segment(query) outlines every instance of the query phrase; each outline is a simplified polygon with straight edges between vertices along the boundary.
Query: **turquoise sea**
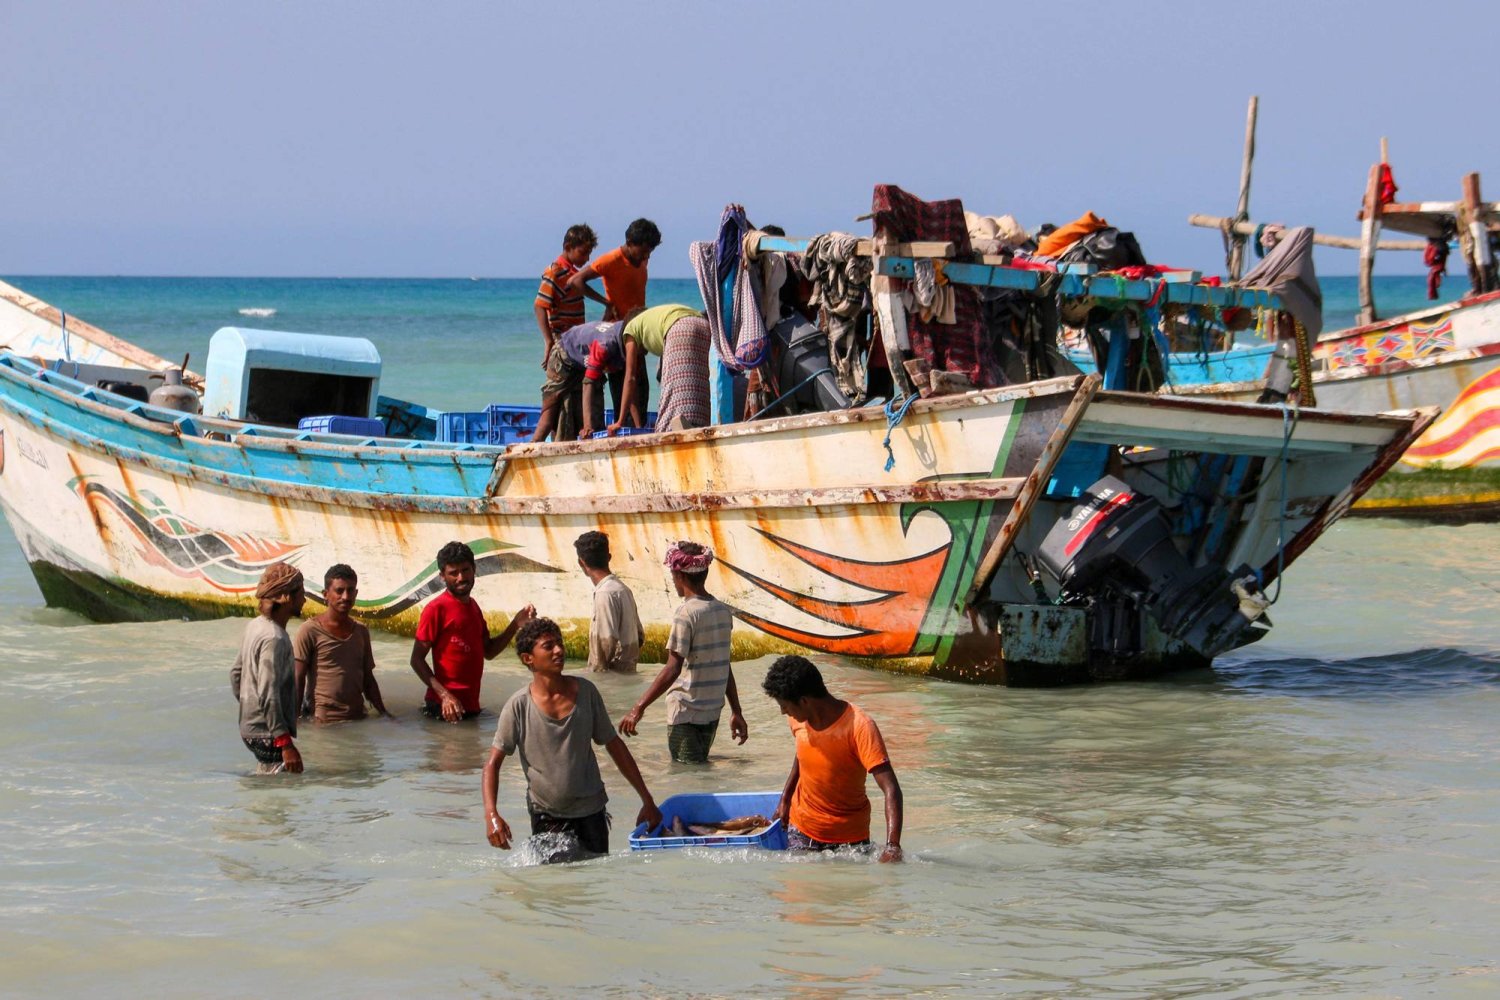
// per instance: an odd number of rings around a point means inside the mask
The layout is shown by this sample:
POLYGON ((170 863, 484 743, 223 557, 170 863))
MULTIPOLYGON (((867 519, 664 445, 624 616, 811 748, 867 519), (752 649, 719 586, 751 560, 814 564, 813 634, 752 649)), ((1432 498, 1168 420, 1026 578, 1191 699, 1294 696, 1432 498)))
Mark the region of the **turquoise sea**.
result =
MULTIPOLYGON (((982 688, 876 673, 828 657, 820 661, 832 690, 862 705, 883 727, 906 798, 906 865, 708 849, 630 854, 626 847, 635 798, 607 761, 614 854, 576 866, 538 867, 533 852, 490 849, 481 828, 479 770, 495 720, 457 727, 420 721, 406 642, 377 636, 378 678, 399 719, 309 729, 300 738, 308 773, 270 780, 250 778, 226 676, 244 621, 96 625, 45 606, 7 528, 0 531, 0 996, 540 996, 1495 997, 1500 987, 1500 526, 1434 527, 1378 520, 1342 522, 1288 572, 1269 639, 1223 659, 1216 669, 1151 683, 1040 691, 982 688)), ((370 337, 385 358, 384 392, 452 410, 535 396, 541 352, 530 311, 533 280, 190 279, 5 276, 6 280, 113 333, 200 369, 211 332, 229 324, 370 337)), ((653 706, 631 746, 657 798, 680 792, 778 789, 792 757, 786 725, 759 690, 765 660, 735 665, 752 736, 746 746, 720 745, 706 769, 668 763, 661 706, 653 706)), ((484 701, 494 707, 526 680, 508 653, 489 664, 484 701)), ((1422 305, 1421 278, 1392 278, 1377 286, 1385 312, 1422 305)), ((1354 280, 1324 279, 1331 326, 1353 321, 1354 280)), ((599 681, 607 705, 620 715, 650 680, 643 674, 599 681)), ((525 811, 513 760, 501 777, 500 810, 517 826, 525 811)), ((652 301, 696 301, 693 282, 652 280, 652 301)))
MULTIPOLYGON (((201 370, 210 334, 224 325, 371 338, 384 360, 383 393, 447 410, 476 409, 492 402, 532 402, 540 384, 541 343, 531 308, 537 283, 534 279, 284 279, 14 276, 3 279, 116 335, 174 360, 191 353, 190 367, 201 370)), ((1425 302, 1424 277, 1409 276, 1380 279, 1376 298, 1385 315, 1420 308, 1425 302)), ((1353 325, 1358 303, 1356 280, 1349 277, 1323 278, 1327 329, 1353 325)), ((692 279, 652 279, 648 287, 650 305, 672 302, 701 303, 692 279)), ((589 302, 590 318, 599 317, 599 306, 589 302)))

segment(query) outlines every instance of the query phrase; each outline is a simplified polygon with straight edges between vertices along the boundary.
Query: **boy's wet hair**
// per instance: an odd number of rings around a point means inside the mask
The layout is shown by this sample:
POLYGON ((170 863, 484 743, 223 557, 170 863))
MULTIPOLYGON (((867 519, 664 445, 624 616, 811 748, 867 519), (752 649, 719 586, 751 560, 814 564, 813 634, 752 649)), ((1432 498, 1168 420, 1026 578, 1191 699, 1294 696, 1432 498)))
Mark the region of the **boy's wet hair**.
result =
POLYGON ((457 566, 465 564, 475 565, 476 561, 473 551, 467 544, 457 541, 450 541, 439 550, 436 559, 439 569, 449 566, 457 566))
POLYGON ((604 570, 608 568, 611 556, 608 537, 605 533, 592 529, 580 535, 574 543, 578 557, 588 568, 604 570))
POLYGON ((772 663, 763 680, 762 687, 767 695, 783 701, 794 702, 804 697, 823 698, 830 697, 820 673, 816 666, 805 657, 798 655, 784 655, 772 663))
POLYGON ((585 224, 578 224, 570 227, 566 232, 563 241, 563 250, 569 250, 579 246, 588 246, 592 248, 598 244, 598 239, 591 227, 585 224))
POLYGON ((626 243, 653 249, 660 245, 662 239, 660 231, 656 224, 648 219, 640 218, 633 221, 627 228, 625 236, 626 243))
POLYGON ((542 636, 550 634, 556 637, 560 642, 562 638, 561 628, 551 618, 539 617, 526 622, 519 629, 514 639, 514 645, 518 654, 531 654, 536 643, 542 636))
POLYGON ((351 566, 339 562, 328 568, 324 576, 324 590, 328 589, 334 580, 346 580, 357 585, 357 574, 351 566))

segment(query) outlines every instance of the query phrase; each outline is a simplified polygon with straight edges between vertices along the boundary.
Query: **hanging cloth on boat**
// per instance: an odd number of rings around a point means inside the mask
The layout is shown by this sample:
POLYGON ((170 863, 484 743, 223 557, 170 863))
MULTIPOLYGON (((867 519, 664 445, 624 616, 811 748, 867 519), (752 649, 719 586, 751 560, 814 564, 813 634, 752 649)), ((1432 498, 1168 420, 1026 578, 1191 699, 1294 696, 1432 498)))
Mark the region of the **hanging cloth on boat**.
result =
POLYGON ((1274 249, 1247 274, 1235 284, 1240 287, 1265 288, 1280 296, 1288 310, 1314 340, 1323 329, 1321 289, 1315 273, 1313 258, 1313 228, 1297 227, 1288 230, 1274 249))
POLYGON ((857 252, 859 240, 852 235, 834 232, 813 237, 803 255, 801 263, 803 273, 813 285, 811 304, 820 307, 829 344, 830 360, 839 389, 857 405, 863 402, 866 392, 866 362, 856 335, 856 319, 864 305, 866 291, 873 269, 873 259, 857 252))
POLYGON ((782 317, 782 289, 791 273, 785 253, 778 252, 762 252, 759 248, 760 239, 767 234, 759 230, 752 230, 745 235, 743 242, 743 255, 752 270, 758 268, 759 303, 762 316, 767 330, 771 330, 782 317))
MULTIPOLYGON (((907 329, 911 350, 936 372, 949 372, 964 376, 973 386, 990 387, 1000 384, 1001 376, 992 341, 985 326, 978 291, 970 285, 938 285, 946 288, 941 305, 928 320, 915 312, 907 316, 907 329), (951 313, 945 298, 952 291, 951 313)), ((924 201, 893 185, 876 185, 871 203, 876 234, 893 242, 937 241, 953 243, 957 257, 967 257, 972 250, 962 201, 955 199, 933 202, 924 201)))
POLYGON ((1424 263, 1428 267, 1427 284, 1427 299, 1436 300, 1439 296, 1442 280, 1446 270, 1449 253, 1449 246, 1447 238, 1428 238, 1423 257, 1424 263))
MULTIPOLYGON (((713 342, 725 366, 733 372, 742 372, 759 365, 764 359, 768 342, 758 294, 749 269, 742 266, 739 250, 743 232, 734 236, 733 266, 721 280, 718 245, 704 241, 693 242, 690 247, 690 258, 705 305, 713 342), (727 295, 723 282, 726 278, 729 282, 727 295)), ((730 227, 735 224, 726 218, 730 227)))

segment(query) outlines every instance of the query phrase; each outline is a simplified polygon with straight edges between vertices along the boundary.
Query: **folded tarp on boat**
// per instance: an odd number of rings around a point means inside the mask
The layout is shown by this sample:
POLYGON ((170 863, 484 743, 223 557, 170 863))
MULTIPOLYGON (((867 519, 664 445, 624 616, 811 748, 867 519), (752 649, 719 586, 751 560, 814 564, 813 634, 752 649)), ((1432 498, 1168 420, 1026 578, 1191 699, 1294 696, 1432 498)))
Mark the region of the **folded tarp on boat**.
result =
MULTIPOLYGON (((954 286, 954 322, 950 324, 922 319, 915 311, 907 316, 907 324, 912 352, 929 362, 933 370, 964 373, 976 386, 988 387, 999 384, 999 370, 982 317, 978 292, 969 285, 954 286)), ((933 202, 924 201, 893 185, 876 185, 872 203, 875 231, 897 242, 937 241, 954 243, 956 255, 965 257, 973 253, 962 201, 955 199, 933 202)))

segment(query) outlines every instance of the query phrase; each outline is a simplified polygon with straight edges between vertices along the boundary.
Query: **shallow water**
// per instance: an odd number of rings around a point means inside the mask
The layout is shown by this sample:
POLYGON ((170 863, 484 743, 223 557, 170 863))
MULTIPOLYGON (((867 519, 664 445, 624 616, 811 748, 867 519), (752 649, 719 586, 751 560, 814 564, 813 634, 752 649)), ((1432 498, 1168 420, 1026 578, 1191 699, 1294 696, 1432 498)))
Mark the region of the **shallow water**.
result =
MULTIPOLYGON (((743 849, 629 853, 625 839, 639 803, 608 762, 615 854, 579 865, 540 867, 528 850, 495 851, 482 840, 478 774, 494 719, 457 727, 419 720, 405 642, 376 637, 382 687, 401 718, 305 731, 306 775, 252 779, 225 677, 243 621, 94 625, 43 607, 14 546, 0 546, 0 598, 11 612, 0 631, 0 724, 7 766, 0 780, 0 959, 7 994, 259 995, 292 989, 336 995, 404 993, 887 996, 911 994, 1149 996, 1391 995, 1491 996, 1500 984, 1500 874, 1493 849, 1500 826, 1500 623, 1485 568, 1500 557, 1500 531, 1349 523, 1291 572, 1269 640, 1209 671, 1157 683, 1046 691, 978 688, 879 674, 825 660, 831 688, 864 706, 883 726, 906 796, 908 865, 884 866, 857 859, 799 859, 743 849)), ((764 660, 737 666, 752 736, 745 748, 721 744, 707 769, 669 764, 658 705, 631 746, 657 798, 678 792, 778 788, 791 758, 787 729, 757 686, 764 660)), ((495 707, 525 679, 508 653, 490 664, 485 701, 495 707)), ((600 680, 611 711, 627 709, 650 675, 600 680)), ((501 812, 525 825, 519 773, 502 772, 501 812)))
MULTIPOLYGON (((1206 671, 1155 683, 1044 691, 963 687, 821 661, 832 689, 864 706, 883 727, 905 793, 907 865, 717 849, 630 853, 625 845, 638 803, 608 761, 614 854, 578 865, 541 867, 530 850, 496 851, 483 842, 478 775, 495 720, 455 727, 420 720, 406 642, 377 635, 378 677, 399 718, 305 731, 306 775, 252 779, 226 676, 244 621, 94 625, 45 607, 7 529, 0 536, 0 864, 0 995, 264 996, 273 993, 487 995, 1099 996, 1493 996, 1500 987, 1500 656, 1500 526, 1428 527, 1378 521, 1341 524, 1289 572, 1270 638, 1206 671)), ((290 283, 292 300, 272 295, 274 282, 134 285, 135 279, 50 279, 20 285, 157 351, 180 352, 246 308, 278 307, 286 328, 348 333, 368 324, 391 365, 387 391, 429 399, 466 364, 434 344, 527 344, 525 291, 471 308, 468 282, 371 294, 290 283), (443 304, 437 321, 411 304, 429 293, 443 304), (155 324, 163 293, 181 297, 155 324)), ((792 758, 787 728, 758 687, 765 660, 736 665, 752 736, 746 747, 721 744, 707 769, 669 764, 661 706, 653 706, 631 748, 658 799, 677 792, 777 789, 792 758)), ((488 669, 485 702, 497 707, 526 677, 508 653, 488 669)), ((524 832, 523 786, 511 760, 501 777, 501 811, 524 832)), ((600 680, 606 702, 618 716, 648 683, 650 675, 600 680)), ((532 386, 529 361, 497 363, 497 385, 532 386)), ((459 390, 466 406, 506 396, 471 380, 459 390)))

